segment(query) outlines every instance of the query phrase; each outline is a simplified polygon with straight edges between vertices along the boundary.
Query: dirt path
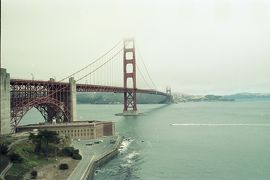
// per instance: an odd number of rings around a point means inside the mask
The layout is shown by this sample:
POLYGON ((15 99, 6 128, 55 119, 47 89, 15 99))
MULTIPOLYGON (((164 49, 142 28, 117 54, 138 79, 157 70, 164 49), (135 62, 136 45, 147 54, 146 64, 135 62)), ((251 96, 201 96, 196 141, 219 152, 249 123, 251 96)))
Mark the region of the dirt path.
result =
MULTIPOLYGON (((41 167, 36 168, 36 169, 38 173, 37 179, 40 180, 54 180, 52 179, 59 180, 66 180, 75 168, 77 165, 79 161, 71 158, 63 158, 58 161, 58 162, 51 164, 45 165, 41 167), (69 169, 65 170, 61 170, 60 171, 59 166, 61 163, 66 163, 69 165, 69 169)), ((28 173, 25 177, 24 179, 30 179, 30 173, 28 173)))

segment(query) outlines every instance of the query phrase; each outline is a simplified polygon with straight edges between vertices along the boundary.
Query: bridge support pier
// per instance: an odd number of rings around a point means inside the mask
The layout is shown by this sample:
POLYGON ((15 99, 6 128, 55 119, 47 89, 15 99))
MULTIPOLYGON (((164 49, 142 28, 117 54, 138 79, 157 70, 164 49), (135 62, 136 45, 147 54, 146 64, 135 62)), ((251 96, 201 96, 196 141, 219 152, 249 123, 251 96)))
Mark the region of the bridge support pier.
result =
POLYGON ((0 116, 0 135, 8 134, 11 133, 11 127, 10 118, 11 120, 10 111, 10 75, 11 74, 7 73, 6 69, 1 68, 1 72, 0 87, 0 99, 1 103, 0 116))
POLYGON ((173 102, 173 97, 171 92, 171 88, 169 87, 166 88, 166 93, 168 96, 168 101, 167 99, 168 104, 174 103, 173 102))
POLYGON ((77 106, 76 91, 76 82, 72 76, 69 80, 70 87, 69 98, 69 105, 70 117, 70 121, 77 121, 77 106))

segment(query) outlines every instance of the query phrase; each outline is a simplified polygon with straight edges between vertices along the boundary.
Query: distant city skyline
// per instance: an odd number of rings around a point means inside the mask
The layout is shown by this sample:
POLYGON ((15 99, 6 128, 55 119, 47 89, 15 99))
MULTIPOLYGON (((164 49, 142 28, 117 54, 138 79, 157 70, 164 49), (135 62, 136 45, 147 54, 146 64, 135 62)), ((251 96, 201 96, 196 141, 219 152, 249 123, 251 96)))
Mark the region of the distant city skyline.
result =
POLYGON ((126 37, 135 37, 136 47, 142 56, 155 83, 160 90, 165 90, 166 86, 170 86, 173 92, 179 92, 189 94, 230 94, 242 92, 270 93, 270 20, 270 1, 264 0, 207 0, 203 1, 189 0, 154 1, 110 0, 89 1, 79 0, 2 0, 1 5, 1 45, 1 67, 6 68, 13 78, 41 79, 46 80, 54 76, 58 80, 79 69, 109 49, 118 41, 126 37))

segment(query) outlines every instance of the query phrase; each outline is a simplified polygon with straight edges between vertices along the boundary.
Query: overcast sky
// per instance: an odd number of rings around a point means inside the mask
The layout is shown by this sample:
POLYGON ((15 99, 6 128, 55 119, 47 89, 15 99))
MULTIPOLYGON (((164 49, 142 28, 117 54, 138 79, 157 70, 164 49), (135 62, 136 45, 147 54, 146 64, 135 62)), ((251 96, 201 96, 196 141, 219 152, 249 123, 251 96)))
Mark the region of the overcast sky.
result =
POLYGON ((1 13, 2 67, 7 68, 13 78, 30 78, 32 72, 36 79, 42 79, 46 80, 53 76, 59 79, 77 70, 87 64, 93 59, 112 47, 118 41, 125 37, 134 37, 138 48, 156 85, 161 89, 170 86, 175 91, 192 94, 226 94, 240 92, 270 92, 270 0, 177 0, 173 1, 149 0, 60 0, 2 0, 1 13))

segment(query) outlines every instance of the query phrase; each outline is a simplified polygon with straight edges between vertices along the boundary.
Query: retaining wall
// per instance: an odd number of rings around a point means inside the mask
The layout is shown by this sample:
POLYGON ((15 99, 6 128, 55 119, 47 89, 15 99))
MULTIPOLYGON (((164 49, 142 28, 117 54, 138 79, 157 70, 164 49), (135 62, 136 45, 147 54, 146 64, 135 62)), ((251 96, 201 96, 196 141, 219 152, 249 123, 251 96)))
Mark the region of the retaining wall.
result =
POLYGON ((121 144, 123 137, 119 137, 116 143, 115 144, 114 148, 110 151, 109 151, 98 157, 95 157, 93 161, 91 163, 88 168, 87 173, 85 173, 85 177, 82 177, 82 180, 93 180, 96 168, 100 167, 107 163, 108 161, 112 159, 119 153, 118 149, 121 144))

